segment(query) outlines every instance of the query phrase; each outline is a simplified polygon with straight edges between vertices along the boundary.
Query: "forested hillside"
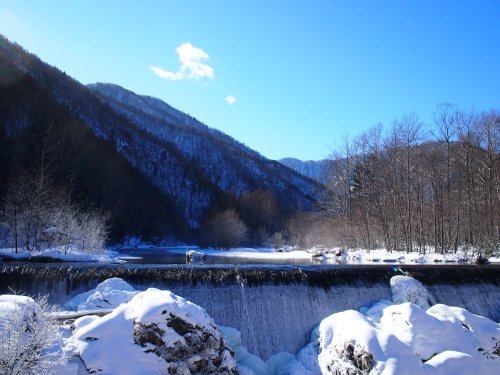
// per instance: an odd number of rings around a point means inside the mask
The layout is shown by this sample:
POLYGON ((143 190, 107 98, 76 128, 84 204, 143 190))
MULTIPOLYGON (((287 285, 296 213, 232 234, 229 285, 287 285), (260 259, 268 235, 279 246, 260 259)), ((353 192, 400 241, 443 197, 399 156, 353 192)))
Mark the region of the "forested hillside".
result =
POLYGON ((217 130, 210 128, 193 118, 174 109, 158 99, 137 95, 116 85, 96 84, 89 86, 105 104, 109 104, 113 110, 125 117, 150 139, 161 146, 138 147, 133 144, 141 140, 130 139, 117 146, 128 160, 149 176, 152 181, 163 190, 176 197, 179 208, 185 212, 186 218, 192 226, 197 227, 202 211, 210 206, 212 191, 229 192, 237 198, 243 194, 257 190, 271 191, 281 209, 288 213, 299 210, 309 210, 313 207, 320 185, 275 161, 268 160, 249 148, 217 130), (149 155, 133 154, 139 150, 149 155), (197 184, 201 185, 197 190, 193 189, 197 184), (204 187, 200 181, 209 186, 204 187), (184 186, 178 182, 183 181, 184 186))

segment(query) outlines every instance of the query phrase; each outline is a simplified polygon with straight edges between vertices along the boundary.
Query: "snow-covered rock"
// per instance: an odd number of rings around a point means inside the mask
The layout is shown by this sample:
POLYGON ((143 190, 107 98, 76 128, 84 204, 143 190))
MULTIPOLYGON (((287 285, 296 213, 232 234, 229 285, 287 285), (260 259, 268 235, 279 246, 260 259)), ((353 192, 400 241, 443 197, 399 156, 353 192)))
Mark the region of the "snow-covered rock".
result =
POLYGON ((122 375, 149 374, 213 374, 228 375, 237 374, 236 362, 232 354, 225 346, 220 330, 204 309, 170 292, 151 288, 134 296, 128 303, 120 305, 110 314, 100 318, 81 318, 74 322, 76 329, 72 337, 73 353, 80 356, 88 370, 104 375, 118 374, 122 375))
POLYGON ((318 357, 321 374, 368 374, 375 368, 374 374, 417 374, 412 370, 421 367, 421 362, 408 347, 395 337, 377 328, 361 313, 354 310, 350 310, 334 314, 322 321, 319 327, 320 339, 320 352, 318 357), (387 368, 391 370, 386 372, 387 368))
POLYGON ((138 292, 129 284, 122 279, 118 278, 111 278, 102 282, 94 289, 76 296, 72 298, 65 303, 65 308, 70 310, 81 311, 90 311, 102 309, 112 309, 131 300, 138 292))
POLYGON ((430 307, 428 301, 428 294, 426 289, 421 282, 409 276, 397 275, 391 278, 390 283, 392 294, 392 298, 394 303, 398 304, 406 302, 412 303, 422 308, 422 309, 426 309, 430 307))

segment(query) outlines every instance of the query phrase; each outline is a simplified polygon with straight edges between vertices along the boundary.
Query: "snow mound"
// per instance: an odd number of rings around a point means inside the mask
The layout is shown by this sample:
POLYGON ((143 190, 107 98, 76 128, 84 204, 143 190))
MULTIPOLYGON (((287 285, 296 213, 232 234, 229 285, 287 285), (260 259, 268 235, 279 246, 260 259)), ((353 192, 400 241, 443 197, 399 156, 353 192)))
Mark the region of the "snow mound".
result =
POLYGON ((129 375, 142 374, 209 374, 230 375, 237 374, 236 363, 230 351, 225 347, 221 332, 204 309, 170 292, 151 288, 134 296, 129 302, 118 307, 110 314, 103 317, 90 319, 86 318, 84 322, 75 321, 76 329, 72 337, 73 353, 80 356, 89 372, 97 372, 102 375, 111 374, 129 375))
POLYGON ((412 303, 422 308, 422 309, 426 309, 430 307, 428 300, 428 294, 426 289, 421 282, 409 276, 398 275, 392 277, 390 281, 390 285, 392 293, 393 303, 398 304, 408 302, 412 303))
POLYGON ((90 311, 104 309, 112 309, 131 300, 138 292, 129 284, 120 278, 111 278, 102 282, 94 289, 76 296, 67 301, 64 306, 67 309, 77 311, 90 311))

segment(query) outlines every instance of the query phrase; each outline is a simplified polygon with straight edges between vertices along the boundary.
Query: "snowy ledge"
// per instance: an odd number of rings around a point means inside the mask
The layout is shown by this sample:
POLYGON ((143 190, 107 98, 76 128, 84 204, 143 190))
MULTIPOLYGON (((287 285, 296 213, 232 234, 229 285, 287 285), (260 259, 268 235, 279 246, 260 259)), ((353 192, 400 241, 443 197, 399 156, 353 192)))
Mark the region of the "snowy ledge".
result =
POLYGON ((7 261, 26 261, 38 263, 76 262, 91 262, 114 263, 123 263, 115 252, 111 251, 105 251, 101 254, 88 254, 73 250, 66 250, 58 248, 35 252, 20 251, 17 253, 11 249, 0 249, 0 260, 7 261))

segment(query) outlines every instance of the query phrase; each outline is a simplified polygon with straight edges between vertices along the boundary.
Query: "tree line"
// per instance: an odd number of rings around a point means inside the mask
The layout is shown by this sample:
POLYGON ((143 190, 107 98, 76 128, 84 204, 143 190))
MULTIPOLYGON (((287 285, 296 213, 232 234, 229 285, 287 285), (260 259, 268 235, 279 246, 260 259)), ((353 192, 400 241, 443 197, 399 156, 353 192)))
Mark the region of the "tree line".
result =
POLYGON ((322 224, 330 235, 322 235, 338 245, 371 249, 384 247, 391 251, 396 250, 425 252, 432 249, 440 253, 456 252, 460 249, 471 250, 478 254, 487 254, 500 250, 500 114, 496 111, 484 112, 464 111, 445 103, 437 108, 431 128, 426 131, 423 122, 414 114, 406 115, 394 121, 388 131, 384 131, 381 124, 374 126, 352 140, 346 139, 332 155, 328 171, 328 188, 319 210, 322 224))

